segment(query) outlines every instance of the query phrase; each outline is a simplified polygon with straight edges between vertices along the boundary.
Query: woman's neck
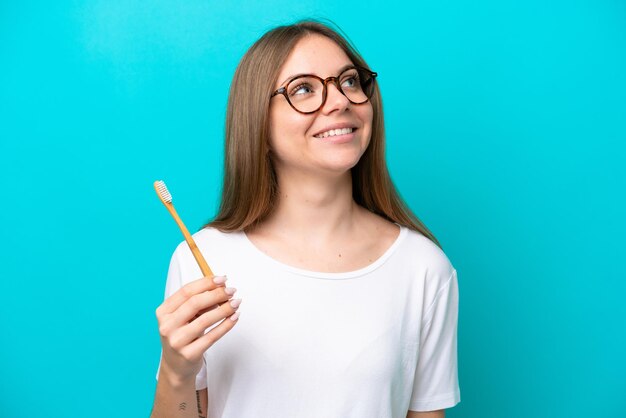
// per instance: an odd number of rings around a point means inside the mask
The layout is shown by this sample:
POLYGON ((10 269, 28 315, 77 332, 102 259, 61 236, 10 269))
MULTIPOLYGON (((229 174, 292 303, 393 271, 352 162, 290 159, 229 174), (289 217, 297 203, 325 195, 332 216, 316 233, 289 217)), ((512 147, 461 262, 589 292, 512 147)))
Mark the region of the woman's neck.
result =
POLYGON ((320 243, 329 242, 341 236, 349 236, 353 230, 360 212, 359 207, 354 201, 352 195, 352 181, 350 171, 339 177, 308 177, 293 175, 278 177, 278 186, 279 194, 276 205, 271 213, 257 228, 261 233, 306 240, 312 243, 320 243))

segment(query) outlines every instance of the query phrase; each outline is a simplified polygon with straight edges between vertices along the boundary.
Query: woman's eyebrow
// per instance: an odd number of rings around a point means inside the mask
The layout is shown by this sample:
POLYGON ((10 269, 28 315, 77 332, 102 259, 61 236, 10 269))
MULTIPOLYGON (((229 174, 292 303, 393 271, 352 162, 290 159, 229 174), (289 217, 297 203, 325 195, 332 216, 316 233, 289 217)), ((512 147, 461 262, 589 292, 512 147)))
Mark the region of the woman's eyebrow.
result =
MULTIPOLYGON (((301 73, 293 75, 292 75, 288 77, 282 82, 279 85, 281 86, 287 82, 288 81, 296 78, 302 76, 310 75, 314 75, 315 74, 307 73, 301 73)), ((340 69, 336 74, 338 75, 345 70, 349 68, 354 67, 354 64, 350 63, 351 64, 347 64, 340 68, 340 69)))

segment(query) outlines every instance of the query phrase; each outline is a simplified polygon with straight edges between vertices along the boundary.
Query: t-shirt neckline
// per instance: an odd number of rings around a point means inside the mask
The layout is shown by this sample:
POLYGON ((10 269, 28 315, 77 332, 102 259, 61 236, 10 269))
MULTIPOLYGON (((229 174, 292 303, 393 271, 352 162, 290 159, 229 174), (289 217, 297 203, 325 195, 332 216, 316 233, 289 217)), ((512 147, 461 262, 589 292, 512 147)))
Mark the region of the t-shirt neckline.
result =
POLYGON ((252 242, 244 231, 239 231, 240 238, 244 241, 246 246, 259 257, 276 267, 299 275, 323 279, 345 279, 352 278, 364 275, 376 269, 385 263, 390 256, 395 252, 408 233, 409 229, 401 224, 394 223, 401 228, 398 236, 388 249, 378 258, 372 263, 366 266, 356 270, 344 272, 322 272, 304 269, 283 263, 270 256, 265 253, 252 242))

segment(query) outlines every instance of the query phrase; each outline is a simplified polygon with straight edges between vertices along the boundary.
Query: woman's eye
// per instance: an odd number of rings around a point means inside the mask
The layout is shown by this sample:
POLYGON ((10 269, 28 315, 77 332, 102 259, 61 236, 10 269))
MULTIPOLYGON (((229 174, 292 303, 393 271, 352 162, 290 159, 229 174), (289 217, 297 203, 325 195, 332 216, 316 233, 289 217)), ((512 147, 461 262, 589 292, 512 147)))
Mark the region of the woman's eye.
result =
POLYGON ((351 76, 353 77, 346 78, 342 83, 342 87, 346 87, 351 88, 356 87, 358 83, 358 81, 357 77, 351 76))
POLYGON ((310 85, 306 84, 302 84, 295 87, 291 90, 290 95, 299 95, 311 93, 313 92, 310 85))

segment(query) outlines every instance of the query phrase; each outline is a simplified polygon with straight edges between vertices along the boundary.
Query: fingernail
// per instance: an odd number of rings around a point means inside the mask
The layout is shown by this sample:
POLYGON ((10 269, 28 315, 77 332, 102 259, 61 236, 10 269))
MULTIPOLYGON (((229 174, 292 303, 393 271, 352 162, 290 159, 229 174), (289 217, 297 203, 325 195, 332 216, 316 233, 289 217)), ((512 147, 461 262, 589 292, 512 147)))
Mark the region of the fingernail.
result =
POLYGON ((237 308, 240 306, 241 300, 242 299, 234 299, 230 301, 230 303, 231 307, 236 309, 237 308))
POLYGON ((236 321, 239 317, 240 313, 238 310, 237 312, 233 314, 230 318, 232 321, 236 321))
POLYGON ((235 293, 237 289, 236 288, 228 287, 229 288, 225 288, 225 293, 229 295, 234 295, 234 293, 235 293))
POLYGON ((226 276, 216 276, 213 278, 213 282, 216 284, 221 284, 225 283, 227 279, 226 276))

